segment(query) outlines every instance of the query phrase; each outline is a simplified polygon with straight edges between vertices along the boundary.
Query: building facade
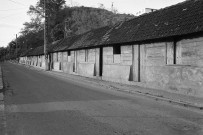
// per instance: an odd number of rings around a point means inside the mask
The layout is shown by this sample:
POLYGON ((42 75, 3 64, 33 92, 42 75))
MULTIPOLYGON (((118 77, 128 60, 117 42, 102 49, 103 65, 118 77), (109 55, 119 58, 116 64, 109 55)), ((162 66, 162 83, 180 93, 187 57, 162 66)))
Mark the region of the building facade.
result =
MULTIPOLYGON (((69 37, 68 39, 58 42, 57 47, 52 46, 49 52, 49 64, 51 70, 72 74, 76 74, 87 77, 100 78, 104 80, 130 84, 133 83, 145 87, 159 89, 182 94, 200 97, 203 97, 203 8, 203 1, 199 0, 190 0, 182 3, 153 12, 116 25, 113 27, 105 27, 90 31, 81 35, 74 37, 69 37)), ((44 68, 44 58, 43 53, 37 53, 34 50, 33 53, 26 55, 20 58, 20 63, 42 68, 44 68)))

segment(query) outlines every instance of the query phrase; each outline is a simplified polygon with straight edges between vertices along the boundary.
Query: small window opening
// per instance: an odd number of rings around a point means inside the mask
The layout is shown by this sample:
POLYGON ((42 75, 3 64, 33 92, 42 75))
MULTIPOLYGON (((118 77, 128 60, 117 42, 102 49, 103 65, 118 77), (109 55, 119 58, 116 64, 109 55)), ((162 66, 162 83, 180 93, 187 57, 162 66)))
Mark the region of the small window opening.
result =
POLYGON ((114 46, 113 49, 113 54, 121 54, 121 46, 120 45, 118 46, 114 46))
POLYGON ((58 60, 58 53, 56 53, 56 60, 58 63, 59 58, 58 60))
POLYGON ((71 56, 71 52, 69 50, 68 52, 68 56, 71 56))
POLYGON ((85 53, 85 62, 88 62, 88 50, 86 48, 85 53))
POLYGON ((176 61, 177 57, 176 59, 177 55, 177 51, 176 53, 177 49, 177 46, 175 41, 174 43, 174 55, 173 53, 174 57, 173 55, 174 60, 174 64, 177 64, 177 59, 176 61))

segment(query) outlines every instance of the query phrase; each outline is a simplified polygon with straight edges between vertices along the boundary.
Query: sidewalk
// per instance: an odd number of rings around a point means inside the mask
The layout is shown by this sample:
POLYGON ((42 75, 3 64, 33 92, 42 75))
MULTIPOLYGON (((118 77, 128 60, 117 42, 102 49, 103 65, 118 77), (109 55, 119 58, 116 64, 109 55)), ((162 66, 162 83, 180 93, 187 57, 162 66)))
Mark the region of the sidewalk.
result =
MULTIPOLYGON (((132 82, 129 84, 124 84, 112 82, 105 81, 98 77, 88 78, 90 77, 84 77, 76 74, 74 75, 61 72, 51 71, 47 71, 48 74, 61 77, 86 83, 88 83, 91 85, 105 87, 105 88, 114 90, 126 92, 130 93, 137 94, 151 98, 155 99, 156 100, 164 101, 183 106, 187 107, 191 107, 197 109, 203 110, 203 98, 196 97, 192 96, 184 95, 176 93, 172 93, 167 91, 162 90, 145 88, 138 86, 137 85, 137 84, 132 82)), ((25 66, 32 69, 36 70, 45 71, 42 69, 38 69, 34 67, 29 66, 25 66)))

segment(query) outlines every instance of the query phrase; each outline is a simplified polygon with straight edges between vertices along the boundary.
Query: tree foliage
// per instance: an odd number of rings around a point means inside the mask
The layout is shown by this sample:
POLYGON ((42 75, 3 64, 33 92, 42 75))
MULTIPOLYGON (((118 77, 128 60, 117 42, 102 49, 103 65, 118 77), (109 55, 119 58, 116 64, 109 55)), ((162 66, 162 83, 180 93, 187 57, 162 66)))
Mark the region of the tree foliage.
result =
MULTIPOLYGON (((108 25, 113 25, 121 21, 127 20, 135 16, 126 14, 117 14, 119 13, 106 10, 102 3, 99 8, 81 7, 69 7, 65 5, 65 0, 48 0, 47 6, 48 14, 48 32, 49 42, 55 41, 64 38, 65 31, 68 32, 68 36, 80 34, 90 30, 94 29, 108 25)), ((27 13, 31 17, 30 22, 24 22, 24 26, 21 30, 21 34, 18 39, 10 42, 7 48, 0 48, 0 58, 4 53, 8 58, 15 57, 10 54, 15 54, 14 49, 16 46, 14 46, 13 42, 17 43, 17 53, 18 56, 27 50, 43 45, 44 21, 44 0, 38 0, 36 5, 31 5, 27 13), (8 56, 13 56, 9 57, 8 56)))
POLYGON ((82 7, 66 7, 59 12, 59 14, 56 19, 57 21, 55 27, 54 27, 51 32, 53 40, 58 40, 59 38, 57 37, 64 37, 60 35, 63 33, 64 33, 64 26, 65 24, 67 28, 71 30, 73 34, 80 34, 90 30, 105 26, 109 25, 113 25, 119 22, 124 21, 130 19, 134 17, 133 15, 123 14, 116 14, 112 12, 105 9, 98 8, 82 7), (55 34, 57 33, 61 34, 59 35, 55 34))

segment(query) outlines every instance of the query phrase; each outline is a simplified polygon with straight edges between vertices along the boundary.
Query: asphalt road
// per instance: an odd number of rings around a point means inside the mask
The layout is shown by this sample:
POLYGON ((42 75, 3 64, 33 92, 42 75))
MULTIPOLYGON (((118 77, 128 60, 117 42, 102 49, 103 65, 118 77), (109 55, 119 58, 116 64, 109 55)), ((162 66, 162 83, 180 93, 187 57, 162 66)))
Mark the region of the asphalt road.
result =
POLYGON ((111 90, 104 88, 82 83, 69 79, 60 79, 54 76, 47 74, 42 71, 32 70, 26 67, 9 63, 3 63, 2 65, 4 80, 6 87, 5 106, 6 104, 6 129, 7 135, 203 135, 203 113, 187 108, 156 101, 142 96, 134 95, 111 90))

